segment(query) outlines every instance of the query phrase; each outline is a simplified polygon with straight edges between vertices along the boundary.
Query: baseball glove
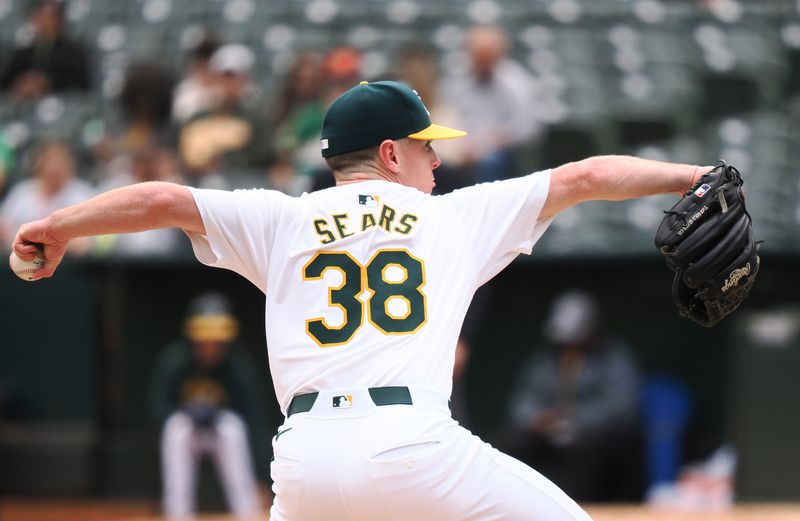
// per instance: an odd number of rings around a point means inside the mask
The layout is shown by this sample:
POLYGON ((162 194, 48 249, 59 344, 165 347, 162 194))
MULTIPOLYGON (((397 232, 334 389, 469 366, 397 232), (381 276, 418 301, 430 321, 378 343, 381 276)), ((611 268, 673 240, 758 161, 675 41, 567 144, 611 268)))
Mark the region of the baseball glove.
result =
POLYGON ((211 427, 216 421, 218 416, 219 410, 214 406, 205 401, 194 401, 185 407, 185 411, 190 417, 195 425, 199 427, 211 427))
POLYGON ((760 267, 757 245, 752 236, 752 221, 745 207, 742 176, 736 168, 720 160, 713 170, 702 176, 677 204, 667 211, 656 233, 655 246, 664 257, 669 268, 675 272, 672 295, 681 316, 689 318, 706 327, 710 327, 735 310, 748 295, 760 267))

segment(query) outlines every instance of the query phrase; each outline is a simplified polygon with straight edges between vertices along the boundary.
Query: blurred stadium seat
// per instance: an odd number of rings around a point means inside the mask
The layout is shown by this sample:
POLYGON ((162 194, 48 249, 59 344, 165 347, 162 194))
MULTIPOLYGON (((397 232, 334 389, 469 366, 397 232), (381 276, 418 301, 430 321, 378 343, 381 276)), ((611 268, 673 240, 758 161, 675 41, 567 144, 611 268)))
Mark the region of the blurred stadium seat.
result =
MULTIPOLYGON (((70 31, 90 46, 93 55, 95 94, 47 98, 34 106, 0 98, 0 130, 21 153, 39 135, 64 135, 80 147, 87 122, 97 127, 111 113, 129 63, 144 58, 160 60, 179 72, 185 67, 187 50, 205 28, 212 28, 227 40, 246 44, 258 54, 254 77, 268 95, 299 50, 327 50, 337 45, 350 45, 364 51, 365 77, 386 76, 397 50, 410 42, 431 43, 441 56, 443 67, 465 66, 462 48, 465 28, 474 23, 499 23, 509 30, 512 56, 531 70, 537 81, 537 117, 544 128, 537 141, 520 150, 520 163, 530 171, 597 154, 660 150, 662 160, 711 163, 721 156, 741 166, 746 178, 770 178, 770 183, 748 182, 758 234, 769 238, 764 248, 794 249, 798 218, 797 187, 789 167, 797 159, 800 130, 797 123, 800 103, 791 100, 800 93, 800 8, 794 2, 668 2, 661 0, 543 1, 448 0, 433 2, 414 0, 294 0, 290 2, 258 2, 254 0, 71 0, 67 13, 70 31), (729 143, 719 135, 724 128, 735 136, 738 128, 749 135, 745 143, 729 143), (789 183, 791 194, 781 189, 789 183)), ((599 232, 548 250, 563 255, 594 249, 600 235, 637 237, 644 234, 628 214, 642 215, 644 204, 615 208, 616 216, 598 220, 599 232)), ((25 34, 26 3, 0 0, 0 61, 25 34)))

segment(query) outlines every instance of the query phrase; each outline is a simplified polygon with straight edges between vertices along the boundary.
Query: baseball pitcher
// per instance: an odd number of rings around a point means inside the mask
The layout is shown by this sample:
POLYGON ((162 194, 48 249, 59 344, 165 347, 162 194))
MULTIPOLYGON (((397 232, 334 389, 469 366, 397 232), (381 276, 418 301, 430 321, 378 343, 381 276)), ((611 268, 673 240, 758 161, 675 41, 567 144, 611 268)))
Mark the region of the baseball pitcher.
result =
POLYGON ((431 144, 435 140, 461 137, 464 132, 432 124, 426 107, 414 91, 399 83, 384 81, 357 85, 339 97, 326 112, 320 148, 337 181, 335 187, 295 198, 270 190, 219 191, 195 189, 167 183, 146 183, 115 190, 21 227, 13 243, 14 255, 30 260, 42 244, 46 262, 36 276, 50 277, 62 259, 68 241, 80 236, 178 226, 188 234, 200 262, 240 273, 264 292, 266 331, 275 392, 286 419, 273 440, 275 458, 271 467, 275 495, 271 521, 480 520, 490 519, 555 521, 588 520, 589 516, 559 488, 531 468, 484 443, 452 419, 448 408, 455 348, 462 322, 474 292, 521 254, 528 254, 559 211, 589 199, 619 200, 668 192, 681 194, 711 168, 617 156, 595 157, 517 178, 473 186, 442 196, 430 196, 440 161, 431 144))

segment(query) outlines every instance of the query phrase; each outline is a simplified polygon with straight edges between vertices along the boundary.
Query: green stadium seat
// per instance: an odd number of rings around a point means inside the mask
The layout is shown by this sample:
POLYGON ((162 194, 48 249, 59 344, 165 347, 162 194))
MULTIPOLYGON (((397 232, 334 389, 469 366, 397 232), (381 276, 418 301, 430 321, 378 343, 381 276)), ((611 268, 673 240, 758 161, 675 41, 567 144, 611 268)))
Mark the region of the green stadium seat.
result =
POLYGON ((693 37, 697 45, 696 52, 704 58, 698 73, 703 91, 703 106, 705 116, 710 117, 754 110, 760 105, 774 103, 780 94, 780 88, 789 69, 775 31, 771 31, 743 26, 725 26, 704 21, 694 26, 693 37))

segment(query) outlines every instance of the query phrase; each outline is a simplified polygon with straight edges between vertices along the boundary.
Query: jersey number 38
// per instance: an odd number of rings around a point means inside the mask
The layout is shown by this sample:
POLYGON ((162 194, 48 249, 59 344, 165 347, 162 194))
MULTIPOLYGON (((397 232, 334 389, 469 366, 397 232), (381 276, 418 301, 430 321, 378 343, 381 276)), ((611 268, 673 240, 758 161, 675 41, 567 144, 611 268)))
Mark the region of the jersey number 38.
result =
POLYGON ((386 335, 409 334, 418 330, 427 320, 425 296, 421 289, 425 283, 424 263, 404 249, 382 249, 377 251, 364 266, 345 251, 322 251, 313 256, 303 269, 303 280, 313 281, 322 279, 327 270, 336 270, 342 273, 342 284, 328 288, 328 305, 341 309, 344 318, 340 326, 331 326, 321 317, 306 320, 306 332, 321 348, 347 344, 363 324, 366 307, 367 320, 386 335), (369 292, 365 304, 359 297, 365 289, 369 292))

